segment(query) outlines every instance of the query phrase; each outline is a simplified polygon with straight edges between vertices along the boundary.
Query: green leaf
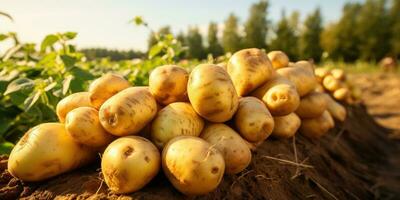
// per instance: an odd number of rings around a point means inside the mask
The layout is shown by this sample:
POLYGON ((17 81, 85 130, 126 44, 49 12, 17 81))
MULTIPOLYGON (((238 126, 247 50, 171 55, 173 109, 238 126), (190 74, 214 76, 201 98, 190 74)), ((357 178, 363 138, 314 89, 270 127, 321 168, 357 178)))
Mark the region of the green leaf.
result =
POLYGON ((63 82, 62 94, 65 95, 66 95, 70 87, 71 81, 73 80, 74 76, 70 75, 66 77, 63 82))
POLYGON ((0 145, 0 155, 9 154, 10 154, 10 153, 12 150, 14 146, 15 145, 10 142, 4 141, 5 142, 1 142, 0 145))
POLYGON ((39 91, 35 92, 32 96, 32 94, 26 99, 24 103, 24 107, 25 111, 29 111, 35 104, 39 99, 39 97, 40 97, 42 93, 41 91, 39 91))
POLYGON ((9 37, 5 34, 0 34, 0 41, 2 41, 8 38, 9 37))
POLYGON ((60 55, 61 59, 65 65, 66 67, 70 67, 74 65, 75 65, 76 61, 77 62, 76 58, 72 57, 68 55, 61 55, 61 57, 60 55))
POLYGON ((41 51, 43 52, 45 51, 47 47, 54 45, 59 39, 56 35, 52 34, 49 35, 48 34, 42 42, 41 45, 41 51))
POLYGON ((140 25, 144 24, 143 18, 140 16, 135 16, 133 20, 132 20, 135 24, 139 26, 140 25))
POLYGON ((70 40, 74 39, 77 35, 77 33, 75 32, 66 32, 62 35, 65 37, 69 40, 70 40))
POLYGON ((6 92, 5 90, 4 95, 7 95, 16 92, 24 90, 28 90, 33 88, 35 82, 30 79, 26 78, 20 78, 11 82, 7 87, 6 92))
POLYGON ((153 46, 152 46, 149 52, 149 57, 150 59, 154 57, 159 54, 162 50, 163 46, 158 44, 157 44, 153 46))

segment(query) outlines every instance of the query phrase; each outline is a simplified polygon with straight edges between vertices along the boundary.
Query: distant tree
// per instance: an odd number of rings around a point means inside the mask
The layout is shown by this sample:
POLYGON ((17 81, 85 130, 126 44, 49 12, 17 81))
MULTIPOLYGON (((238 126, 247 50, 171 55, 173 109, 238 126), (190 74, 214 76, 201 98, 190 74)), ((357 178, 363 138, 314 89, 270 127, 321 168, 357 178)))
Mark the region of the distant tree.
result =
POLYGON ((85 48, 87 49, 82 49, 79 51, 83 52, 88 60, 95 60, 101 58, 108 58, 113 61, 126 60, 132 59, 135 58, 142 58, 144 55, 144 53, 139 51, 130 50, 126 51, 120 50, 112 50, 104 48, 85 48))
MULTIPOLYGON (((161 27, 157 32, 158 35, 163 36, 161 35, 166 35, 171 33, 170 26, 163 26, 165 27, 161 27)), ((148 40, 148 49, 150 49, 153 45, 157 43, 157 41, 155 37, 155 33, 153 32, 151 32, 148 40)))
POLYGON ((189 27, 189 28, 186 39, 187 44, 188 48, 187 57, 190 58, 204 59, 206 57, 205 50, 203 44, 203 40, 198 28, 196 27, 189 27))
POLYGON ((304 30, 302 30, 300 37, 300 45, 299 43, 300 53, 301 59, 313 59, 318 62, 320 60, 322 53, 322 49, 320 43, 320 36, 323 29, 322 24, 322 18, 319 7, 317 9, 306 18, 304 24, 304 30))
POLYGON ((222 45, 225 52, 229 52, 233 53, 241 49, 241 38, 238 31, 239 27, 238 22, 239 24, 239 19, 232 13, 231 13, 225 22, 222 39, 222 45))
POLYGON ((207 35, 208 42, 208 46, 207 53, 211 54, 215 57, 219 56, 223 54, 223 49, 219 41, 218 36, 218 25, 215 23, 211 22, 209 25, 208 30, 208 37, 207 35))
POLYGON ((400 1, 398 0, 392 0, 392 2, 389 15, 391 20, 391 38, 390 42, 391 46, 391 51, 392 55, 397 57, 398 59, 400 56, 400 1))
POLYGON ((184 33, 183 32, 179 32, 177 36, 176 35, 176 39, 184 45, 186 44, 186 37, 184 33))
POLYGON ((299 18, 298 12, 294 12, 289 19, 285 16, 285 11, 282 11, 282 16, 275 29, 275 33, 276 37, 271 41, 269 50, 281 50, 285 52, 289 57, 292 60, 297 60, 298 58, 298 37, 296 33, 296 29, 298 25, 298 16, 299 18))
POLYGON ((268 28, 267 15, 268 2, 266 0, 262 0, 252 5, 249 11, 250 14, 244 26, 245 37, 244 38, 244 47, 266 48, 266 41, 268 28))

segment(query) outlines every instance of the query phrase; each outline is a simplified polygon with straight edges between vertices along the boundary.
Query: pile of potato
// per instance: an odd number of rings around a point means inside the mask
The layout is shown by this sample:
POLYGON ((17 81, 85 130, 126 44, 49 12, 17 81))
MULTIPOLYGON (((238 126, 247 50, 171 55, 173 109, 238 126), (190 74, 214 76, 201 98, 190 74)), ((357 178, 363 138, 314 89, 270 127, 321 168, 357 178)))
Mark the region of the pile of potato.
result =
MULTIPOLYGON (((282 51, 274 51, 267 54, 260 49, 245 49, 234 53, 226 65, 200 64, 189 73, 186 69, 173 65, 160 66, 153 70, 149 78, 149 87, 135 87, 122 77, 114 74, 107 74, 93 81, 88 92, 75 93, 61 100, 57 106, 57 114, 60 122, 40 124, 27 132, 16 145, 9 157, 8 168, 12 175, 26 181, 40 181, 82 166, 94 160, 97 153, 101 153, 101 168, 104 179, 110 190, 116 193, 129 193, 141 189, 155 177, 161 169, 176 189, 187 195, 200 195, 213 191, 220 183, 224 174, 236 174, 244 170, 252 160, 251 150, 264 141, 271 135, 277 138, 292 138, 298 130, 307 137, 317 138, 328 132, 334 125, 334 120, 345 121, 346 110, 326 93, 318 89, 320 74, 314 75, 314 66, 305 60, 290 64, 288 57, 282 51)), ((339 79, 332 71, 332 78, 324 77, 323 83, 339 79)), ((340 83, 329 91, 338 91, 340 83)))

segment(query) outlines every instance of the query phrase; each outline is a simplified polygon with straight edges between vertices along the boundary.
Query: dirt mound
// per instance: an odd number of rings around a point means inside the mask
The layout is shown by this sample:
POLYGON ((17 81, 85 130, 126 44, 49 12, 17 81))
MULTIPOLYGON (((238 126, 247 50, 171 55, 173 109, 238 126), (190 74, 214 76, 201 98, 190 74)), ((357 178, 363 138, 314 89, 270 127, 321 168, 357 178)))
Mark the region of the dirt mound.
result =
MULTIPOLYGON (((400 142, 388 139, 387 135, 389 131, 375 123, 363 106, 348 107, 349 113, 348 119, 344 124, 339 124, 326 136, 319 140, 310 140, 300 135, 296 136, 296 148, 293 148, 293 140, 278 140, 270 139, 261 145, 253 155, 252 163, 246 170, 237 175, 225 175, 223 181, 216 191, 205 196, 194 197, 198 199, 370 199, 374 198, 385 199, 394 199, 400 196, 400 159, 400 142), (300 164, 296 164, 296 154, 300 164)), ((163 199, 182 199, 187 198, 174 189, 165 177, 161 173, 148 185, 140 191, 126 196, 121 196, 110 193, 102 181, 98 163, 83 169, 77 170, 40 183, 25 183, 10 176, 6 169, 6 158, 2 157, 0 164, 0 199, 30 198, 35 199, 52 199, 56 198, 67 199, 122 199, 163 199)))

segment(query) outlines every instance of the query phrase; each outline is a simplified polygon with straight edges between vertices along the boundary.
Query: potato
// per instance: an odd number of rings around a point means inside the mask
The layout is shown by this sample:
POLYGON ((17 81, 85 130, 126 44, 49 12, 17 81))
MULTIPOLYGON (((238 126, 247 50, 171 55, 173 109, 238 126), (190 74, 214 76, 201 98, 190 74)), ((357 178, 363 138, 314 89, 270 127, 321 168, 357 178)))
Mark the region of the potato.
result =
POLYGON ((131 86, 129 82, 123 78, 123 77, 116 74, 108 73, 97 79, 92 82, 89 87, 90 99, 92 106, 96 108, 97 109, 99 109, 104 102, 111 97, 121 91, 131 86))
POLYGON ((315 87, 314 92, 317 92, 324 93, 325 91, 324 87, 320 84, 317 84, 316 89, 315 87))
POLYGON ((290 113, 290 114, 283 116, 278 117, 274 117, 274 122, 275 124, 274 129, 272 133, 272 136, 278 138, 290 138, 294 136, 299 128, 301 124, 301 121, 299 117, 294 113, 290 113))
POLYGON ((197 114, 189 103, 177 102, 168 105, 161 110, 157 115, 153 121, 151 127, 151 136, 152 140, 158 148, 162 149, 167 142, 173 138, 179 136, 184 135, 195 136, 199 136, 203 128, 204 124, 203 119, 199 116, 197 114))
POLYGON ((338 90, 341 86, 341 82, 337 79, 335 78, 331 75, 327 75, 323 80, 322 85, 323 83, 324 88, 329 91, 334 92, 336 90, 338 90))
POLYGON ((199 115, 212 122, 225 122, 232 118, 238 107, 238 96, 231 80, 225 70, 218 66, 210 64, 201 64, 194 68, 189 77, 188 86, 188 95, 191 103, 194 109, 199 115))
POLYGON ((232 55, 228 63, 227 70, 232 80, 235 87, 236 91, 239 96, 244 96, 248 94, 255 89, 260 86, 272 77, 273 72, 273 68, 271 63, 266 54, 262 50, 254 48, 249 49, 244 49, 239 51, 232 55))
POLYGON ((13 149, 8 160, 8 170, 13 176, 25 181, 39 181, 47 179, 82 166, 95 159, 96 153, 85 147, 75 142, 71 136, 67 132, 63 124, 59 123, 45 123, 36 126, 28 131, 20 140, 13 149))
POLYGON ((314 66, 311 62, 304 60, 300 61, 299 61, 295 63, 295 67, 299 67, 307 70, 312 74, 314 74, 314 66))
POLYGON ((236 174, 242 171, 250 164, 251 160, 251 152, 248 146, 244 140, 240 137, 241 136, 228 126, 219 122, 218 124, 211 124, 206 126, 202 132, 201 137, 212 145, 219 150, 222 154, 224 158, 225 162, 225 173, 230 174, 236 174))
POLYGON ((277 73, 285 77, 291 81, 293 82, 296 87, 298 93, 301 97, 304 96, 312 91, 316 87, 317 83, 317 82, 313 73, 305 68, 301 67, 294 67, 290 68, 282 68, 277 70, 277 73))
POLYGON ((150 91, 158 102, 163 105, 167 105, 174 102, 187 100, 187 91, 186 91, 188 79, 188 73, 185 69, 175 65, 166 65, 155 68, 151 73, 149 79, 149 87, 150 91))
POLYGON ((99 121, 99 117, 98 112, 96 109, 89 107, 80 107, 73 110, 67 114, 65 125, 67 131, 73 138, 77 142, 84 145, 92 147, 103 147, 107 145, 114 139, 113 136, 106 132, 99 121))
POLYGON ((269 111, 266 107, 264 103, 258 99, 254 97, 244 97, 239 100, 239 106, 237 111, 234 117, 235 125, 241 136, 245 139, 250 142, 255 142, 264 141, 272 132, 274 125, 274 121, 269 111))
POLYGON ((338 103, 328 95, 326 93, 325 96, 327 103, 327 109, 331 116, 337 120, 342 122, 345 121, 347 113, 345 107, 338 103))
POLYGON ((335 79, 340 80, 345 80, 345 74, 344 70, 340 69, 332 69, 330 72, 335 79))
POLYGON ((147 88, 143 87, 131 87, 124 90, 113 96, 104 103, 101 107, 99 111, 99 118, 102 125, 106 131, 114 135, 119 136, 124 136, 132 134, 136 134, 142 129, 155 117, 157 110, 157 104, 155 98, 151 94, 147 88))
POLYGON ((272 51, 267 54, 267 55, 272 64, 273 68, 276 69, 287 67, 288 67, 289 63, 289 59, 287 55, 284 52, 280 51, 272 51))
POLYGON ((340 88, 334 91, 333 93, 333 97, 337 100, 341 101, 347 99, 345 98, 349 97, 350 93, 349 89, 345 87, 341 87, 343 88, 340 88))
POLYGON ((300 129, 300 133, 310 138, 318 138, 322 136, 328 132, 328 130, 334 127, 334 121, 332 117, 328 111, 324 111, 324 112, 321 116, 314 118, 306 119, 302 119, 300 129))
POLYGON ((296 109, 296 114, 301 118, 314 118, 320 116, 327 108, 327 103, 326 98, 324 93, 316 92, 311 92, 311 93, 305 96, 300 100, 300 104, 297 110, 296 109))
POLYGON ((177 190, 187 195, 200 195, 208 193, 217 188, 222 179, 225 169, 225 163, 222 154, 213 146, 201 138, 190 136, 179 136, 169 141, 163 150, 162 155, 162 167, 165 175, 177 190))
POLYGON ((216 65, 222 68, 226 71, 227 71, 227 63, 226 62, 222 62, 217 64, 216 65))
POLYGON ((106 149, 102 157, 101 166, 102 173, 104 177, 105 182, 110 189, 112 191, 118 194, 135 192, 142 188, 156 176, 159 171, 161 160, 159 151, 150 141, 142 137, 136 136, 125 136, 127 137, 122 137, 112 142, 106 149))
POLYGON ((72 110, 79 107, 87 106, 91 107, 91 104, 88 92, 79 92, 70 95, 64 98, 60 101, 58 103, 56 107, 56 111, 58 118, 61 123, 64 123, 66 115, 72 110))
POLYGON ((330 75, 330 71, 328 69, 324 68, 316 68, 314 71, 315 76, 318 82, 318 83, 322 83, 324 78, 328 75, 330 75))

